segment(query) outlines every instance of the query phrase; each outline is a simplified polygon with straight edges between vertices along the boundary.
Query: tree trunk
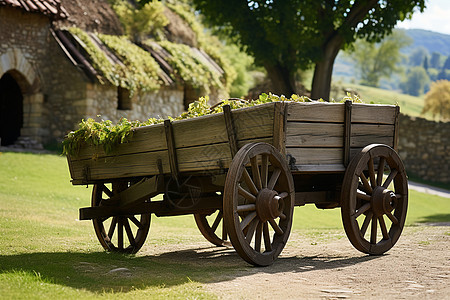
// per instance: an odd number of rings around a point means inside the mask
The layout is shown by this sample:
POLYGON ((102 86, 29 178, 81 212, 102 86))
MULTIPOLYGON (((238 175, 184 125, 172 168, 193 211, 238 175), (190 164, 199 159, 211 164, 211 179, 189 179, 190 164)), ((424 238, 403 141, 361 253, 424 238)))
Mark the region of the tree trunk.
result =
POLYGON ((295 88, 295 82, 294 71, 287 68, 279 65, 275 65, 275 66, 267 64, 264 66, 267 72, 268 76, 271 81, 273 86, 273 90, 271 92, 278 95, 284 95, 289 98, 291 95, 296 93, 295 88))
POLYGON ((339 36, 335 38, 324 44, 323 51, 324 55, 322 60, 316 63, 314 73, 311 91, 311 98, 315 100, 322 98, 322 99, 329 102, 333 67, 336 57, 342 45, 342 40, 339 36))

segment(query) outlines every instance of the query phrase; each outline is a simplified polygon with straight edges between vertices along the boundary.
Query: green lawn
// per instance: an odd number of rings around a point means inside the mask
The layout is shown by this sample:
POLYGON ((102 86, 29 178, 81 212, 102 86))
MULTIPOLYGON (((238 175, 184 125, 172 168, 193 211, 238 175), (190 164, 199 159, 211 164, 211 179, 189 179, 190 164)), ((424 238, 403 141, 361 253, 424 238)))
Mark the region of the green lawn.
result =
MULTIPOLYGON (((71 185, 65 158, 55 155, 0 153, 0 295, 1 299, 84 298, 133 298, 210 299, 216 297, 203 288, 202 284, 223 278, 250 267, 231 250, 216 253, 221 259, 199 255, 191 250, 193 245, 206 245, 204 239, 196 228, 192 216, 153 218, 149 237, 141 252, 134 256, 104 253, 96 238, 90 221, 78 221, 78 208, 88 206, 90 202, 90 188, 71 185), (186 260, 173 259, 173 250, 184 256, 194 258, 186 260), (153 255, 154 250, 167 249, 163 254, 153 255), (119 268, 126 268, 126 273, 113 273, 119 268)), ((331 230, 343 236, 339 210, 319 210, 312 206, 296 208, 293 229, 294 233, 313 236, 331 230)), ((431 196, 411 191, 407 224, 411 226, 419 222, 450 221, 450 200, 435 196, 431 196)))

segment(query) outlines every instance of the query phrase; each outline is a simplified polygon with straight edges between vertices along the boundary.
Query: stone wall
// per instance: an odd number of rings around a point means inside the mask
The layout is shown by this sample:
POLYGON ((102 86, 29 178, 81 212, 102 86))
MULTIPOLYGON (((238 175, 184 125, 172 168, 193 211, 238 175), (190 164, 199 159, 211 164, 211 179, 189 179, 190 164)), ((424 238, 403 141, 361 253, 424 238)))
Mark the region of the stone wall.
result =
POLYGON ((401 114, 399 121, 399 153, 404 163, 409 175, 413 175, 428 181, 450 184, 450 122, 445 123, 429 121, 425 119, 416 117, 412 117, 401 114))

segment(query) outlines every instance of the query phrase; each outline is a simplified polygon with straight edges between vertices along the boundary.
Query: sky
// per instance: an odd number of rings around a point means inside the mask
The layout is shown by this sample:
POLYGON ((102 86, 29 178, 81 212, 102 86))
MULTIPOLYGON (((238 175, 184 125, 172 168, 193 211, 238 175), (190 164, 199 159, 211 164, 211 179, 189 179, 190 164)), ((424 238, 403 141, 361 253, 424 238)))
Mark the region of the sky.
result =
POLYGON ((410 29, 420 29, 429 30, 450 35, 450 0, 426 0, 426 8, 423 13, 415 12, 411 20, 407 20, 397 24, 397 28, 410 29))

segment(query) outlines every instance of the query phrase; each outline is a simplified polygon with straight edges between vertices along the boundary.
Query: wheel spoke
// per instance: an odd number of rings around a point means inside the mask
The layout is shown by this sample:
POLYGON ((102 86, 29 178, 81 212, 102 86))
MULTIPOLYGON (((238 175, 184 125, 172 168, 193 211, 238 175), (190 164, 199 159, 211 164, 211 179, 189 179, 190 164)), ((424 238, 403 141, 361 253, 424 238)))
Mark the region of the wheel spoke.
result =
POLYGON ((279 226, 274 219, 269 219, 269 222, 271 226, 278 235, 282 235, 284 232, 279 226))
POLYGON ((366 216, 362 225, 361 230, 360 228, 361 236, 364 237, 373 215, 372 211, 371 213, 370 211, 366 216))
POLYGON ((121 217, 119 217, 118 224, 118 248, 121 250, 123 250, 123 221, 121 217))
POLYGON ((138 220, 137 219, 135 216, 131 216, 130 215, 129 220, 139 228, 137 229, 143 229, 144 225, 138 220))
POLYGON ((246 236, 246 241, 250 244, 253 238, 253 236, 257 227, 259 223, 259 219, 254 219, 250 224, 248 227, 248 230, 246 236))
POLYGON ((275 197, 278 197, 279 199, 277 200, 281 200, 285 198, 290 194, 286 192, 283 192, 281 193, 275 197))
POLYGON ((136 244, 133 233, 130 226, 129 222, 127 218, 125 218, 124 221, 124 225, 127 236, 130 243, 131 246, 132 244, 133 248, 136 244))
POLYGON ((260 222, 259 221, 256 228, 255 245, 255 250, 256 252, 260 252, 261 250, 261 246, 262 232, 263 224, 260 222))
POLYGON ((268 189, 273 190, 276 184, 281 173, 281 169, 277 168, 278 169, 275 169, 272 175, 268 184, 268 189))
POLYGON ((223 212, 221 211, 219 211, 218 215, 217 215, 213 224, 211 227, 212 231, 215 232, 218 227, 218 226, 221 221, 223 217, 223 212))
POLYGON ((283 213, 281 213, 279 217, 281 220, 284 220, 288 217, 283 213))
POLYGON ((378 165, 377 182, 377 186, 381 186, 382 185, 382 181, 384 172, 385 162, 385 158, 383 157, 381 157, 378 165))
POLYGON ((272 251, 272 247, 271 243, 269 230, 267 221, 265 222, 263 226, 263 233, 265 249, 267 251, 272 251))
POLYGON ((238 193, 246 199, 251 202, 254 203, 256 202, 256 198, 255 195, 252 194, 243 188, 239 185, 238 188, 238 193))
POLYGON ((356 194, 357 199, 366 201, 370 201, 371 200, 371 196, 369 196, 369 195, 358 192, 357 191, 357 196, 356 194))
POLYGON ((365 191, 370 194, 374 191, 373 190, 368 181, 368 180, 364 174, 365 173, 360 173, 362 174, 358 177, 360 177, 364 187, 365 191))
POLYGON ((237 206, 237 212, 240 213, 250 211, 255 211, 256 209, 256 205, 254 204, 244 204, 246 205, 241 205, 237 206))
POLYGON ((244 169, 243 174, 244 180, 246 184, 250 190, 251 193, 256 196, 258 194, 258 190, 248 172, 246 169, 244 169))
POLYGON ((246 216, 240 224, 240 227, 242 231, 245 229, 256 216, 257 214, 255 210, 254 212, 253 212, 246 216))
POLYGON ((226 226, 222 226, 222 240, 225 241, 226 241, 228 237, 228 233, 226 229, 226 226))
POLYGON ((353 216, 355 219, 359 217, 359 216, 367 211, 371 208, 371 204, 369 203, 367 203, 365 204, 358 209, 357 210, 355 214, 353 216))
POLYGON ((388 233, 387 229, 383 216, 381 216, 377 219, 379 219, 380 226, 382 233, 384 241, 385 240, 391 239, 390 238, 390 237, 388 233))
POLYGON ((392 214, 391 212, 387 212, 386 215, 391 221, 394 224, 398 224, 399 222, 397 218, 393 215, 392 214))
POLYGON ((262 183, 259 168, 257 158, 257 156, 253 156, 255 157, 250 158, 252 172, 252 176, 254 180, 254 182, 258 190, 261 190, 262 188, 262 183))
POLYGON ((372 244, 376 244, 377 238, 377 217, 374 215, 372 218, 371 226, 371 230, 370 243, 372 244))
POLYGON ((369 174, 371 186, 372 188, 376 187, 376 181, 375 176, 374 163, 373 158, 370 158, 368 164, 369 170, 369 174))
POLYGON ((261 175, 262 187, 265 188, 267 187, 268 179, 269 160, 269 158, 267 154, 263 154, 262 157, 261 171, 261 175))
POLYGON ((109 197, 111 198, 113 196, 113 192, 107 187, 102 183, 100 186, 101 190, 109 197))
POLYGON ((398 170, 397 169, 393 169, 386 180, 383 184, 382 186, 386 189, 391 183, 393 179, 397 176, 398 172, 398 170))
POLYGON ((110 225, 108 232, 108 237, 109 237, 111 241, 117 224, 117 221, 118 217, 113 217, 113 218, 110 225))

